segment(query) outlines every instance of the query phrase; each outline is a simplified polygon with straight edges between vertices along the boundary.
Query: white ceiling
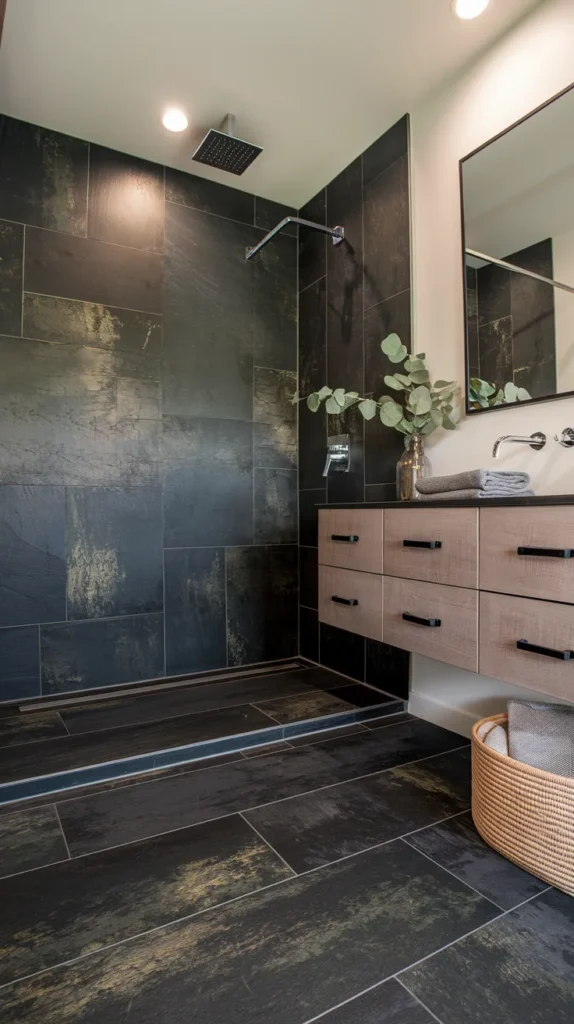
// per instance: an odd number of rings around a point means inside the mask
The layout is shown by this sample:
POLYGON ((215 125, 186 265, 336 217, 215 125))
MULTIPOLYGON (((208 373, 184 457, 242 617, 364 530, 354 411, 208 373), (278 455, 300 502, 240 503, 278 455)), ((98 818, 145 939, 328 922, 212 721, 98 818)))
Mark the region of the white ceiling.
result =
POLYGON ((443 80, 460 69, 540 0, 493 0, 483 16, 467 23, 452 17, 449 0, 147 0, 8 0, 0 58, 0 110, 7 114, 226 183, 298 207, 443 80), (191 152, 208 127, 217 126, 227 111, 237 114, 237 134, 264 147, 264 152, 240 178, 191 162, 191 152), (191 127, 179 137, 161 127, 160 115, 168 104, 181 106, 187 110, 191 127))

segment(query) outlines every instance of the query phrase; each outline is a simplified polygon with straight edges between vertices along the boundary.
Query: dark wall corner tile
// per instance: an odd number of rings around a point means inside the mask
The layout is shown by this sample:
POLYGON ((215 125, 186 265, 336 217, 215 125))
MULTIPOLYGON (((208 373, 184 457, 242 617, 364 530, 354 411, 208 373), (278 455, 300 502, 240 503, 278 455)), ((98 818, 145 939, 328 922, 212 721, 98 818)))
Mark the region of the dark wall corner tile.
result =
POLYGON ((320 663, 326 667, 363 682, 365 674, 365 638, 356 634, 320 622, 320 663))
POLYGON ((39 631, 37 626, 23 626, 12 628, 0 628, 0 702, 39 696, 40 691, 39 648, 39 631))

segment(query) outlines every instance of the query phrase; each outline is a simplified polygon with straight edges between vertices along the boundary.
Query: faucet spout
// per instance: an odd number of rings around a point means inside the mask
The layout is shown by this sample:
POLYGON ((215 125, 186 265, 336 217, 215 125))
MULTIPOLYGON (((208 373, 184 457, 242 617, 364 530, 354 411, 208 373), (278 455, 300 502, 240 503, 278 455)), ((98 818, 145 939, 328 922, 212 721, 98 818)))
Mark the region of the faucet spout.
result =
POLYGON ((536 432, 529 436, 511 435, 504 435, 497 439, 493 447, 492 453, 493 457, 498 458, 501 447, 506 443, 511 443, 528 444, 534 450, 541 450, 546 445, 546 435, 541 432, 536 432))

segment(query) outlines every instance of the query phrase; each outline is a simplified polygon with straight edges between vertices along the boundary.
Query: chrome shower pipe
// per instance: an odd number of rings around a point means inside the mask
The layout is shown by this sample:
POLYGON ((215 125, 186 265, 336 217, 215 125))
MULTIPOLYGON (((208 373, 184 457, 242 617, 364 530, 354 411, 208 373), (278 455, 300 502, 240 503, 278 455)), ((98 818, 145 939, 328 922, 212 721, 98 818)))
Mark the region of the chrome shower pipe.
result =
POLYGON ((555 288, 574 294, 574 287, 539 274, 535 272, 525 269, 501 259, 490 256, 472 249, 466 248, 466 254, 481 260, 522 275, 529 277, 547 284, 555 288))
POLYGON ((250 249, 246 250, 246 260, 248 261, 255 257, 263 247, 267 245, 269 241, 290 223, 297 224, 304 227, 307 227, 332 236, 334 245, 339 245, 343 240, 345 236, 345 232, 343 226, 336 226, 333 228, 320 224, 295 216, 287 216, 276 225, 272 230, 268 232, 256 246, 250 249))

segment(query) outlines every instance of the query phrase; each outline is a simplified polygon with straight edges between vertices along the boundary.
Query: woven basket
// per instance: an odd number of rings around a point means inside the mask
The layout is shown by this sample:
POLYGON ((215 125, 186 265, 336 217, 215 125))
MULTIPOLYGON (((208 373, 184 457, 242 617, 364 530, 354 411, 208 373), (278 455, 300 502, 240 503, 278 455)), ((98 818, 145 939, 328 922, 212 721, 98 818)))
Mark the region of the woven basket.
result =
POLYGON ((488 722, 507 725, 507 714, 499 714, 477 722, 472 729, 472 816, 478 832, 489 845, 520 867, 569 894, 574 896, 574 779, 535 768, 494 751, 478 738, 478 728, 488 722))

